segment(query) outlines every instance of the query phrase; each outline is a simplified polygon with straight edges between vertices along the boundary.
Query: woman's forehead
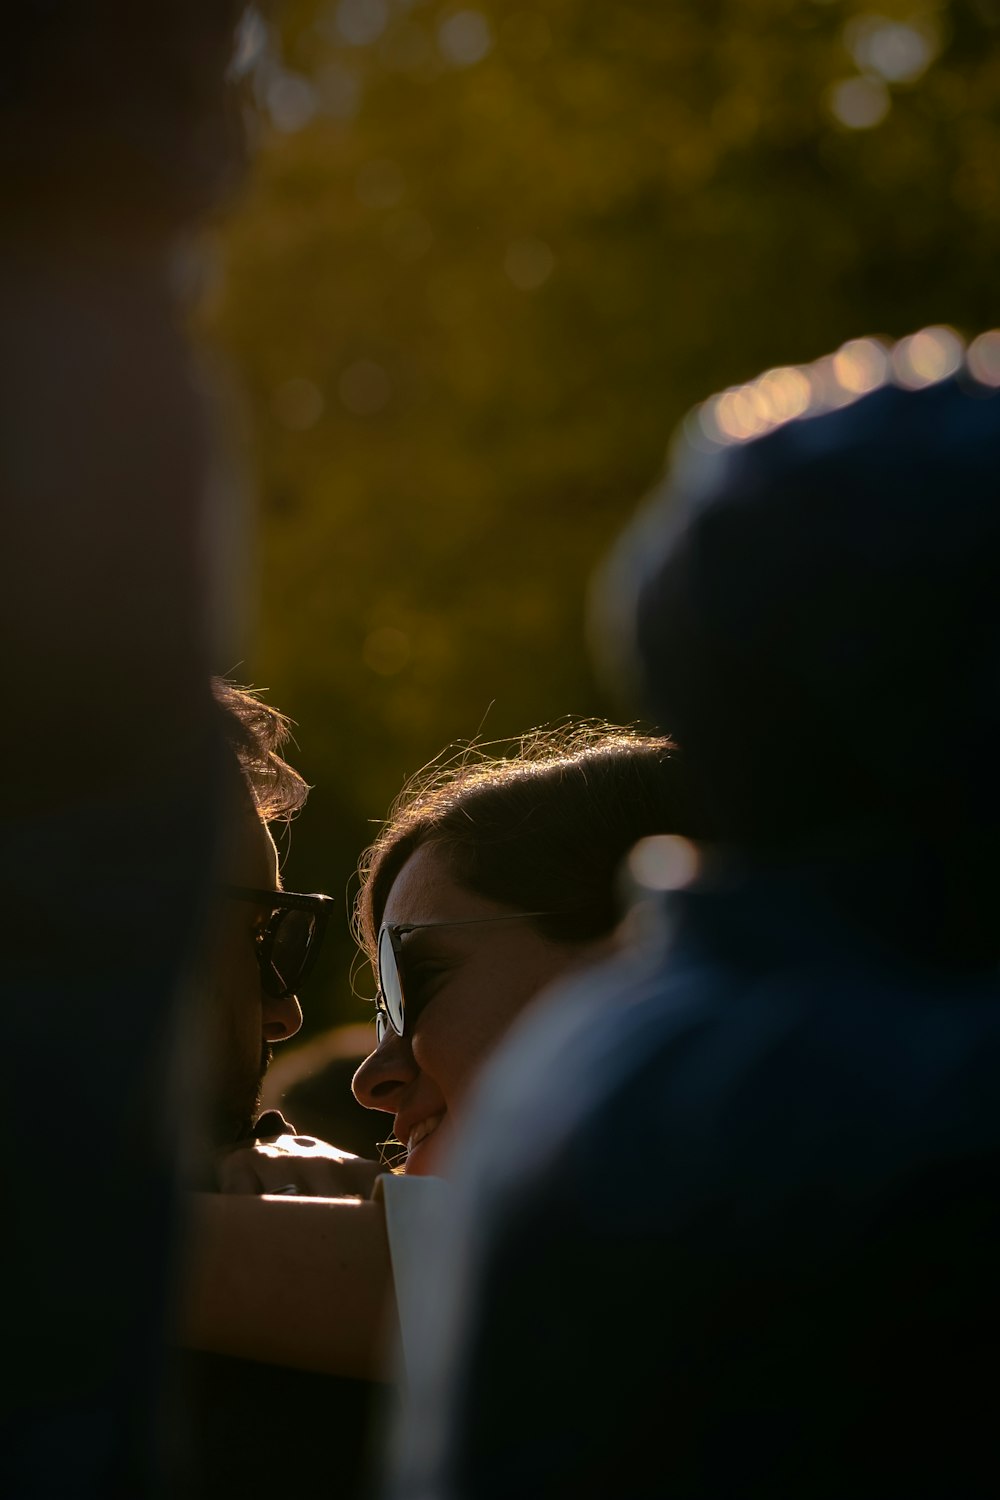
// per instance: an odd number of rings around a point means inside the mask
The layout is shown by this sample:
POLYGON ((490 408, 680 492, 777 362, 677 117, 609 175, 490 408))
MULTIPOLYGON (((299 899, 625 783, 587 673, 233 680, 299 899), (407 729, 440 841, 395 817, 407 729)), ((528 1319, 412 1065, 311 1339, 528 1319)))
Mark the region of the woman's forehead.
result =
POLYGON ((382 916, 382 923, 393 926, 429 922, 459 921, 492 915, 507 910, 501 904, 469 890, 458 883, 444 850, 437 846, 426 844, 418 847, 401 868, 390 889, 382 916))

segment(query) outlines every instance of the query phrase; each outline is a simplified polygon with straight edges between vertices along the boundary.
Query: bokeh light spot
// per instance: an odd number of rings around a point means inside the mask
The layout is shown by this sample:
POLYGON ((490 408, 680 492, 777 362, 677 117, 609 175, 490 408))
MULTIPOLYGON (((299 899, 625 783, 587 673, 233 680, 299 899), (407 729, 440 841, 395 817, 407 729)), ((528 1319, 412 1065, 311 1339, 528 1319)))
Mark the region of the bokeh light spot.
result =
POLYGON ((939 44, 936 32, 925 22, 919 25, 909 22, 894 21, 880 15, 870 14, 856 19, 845 28, 845 42, 860 70, 874 72, 890 83, 902 83, 914 81, 925 71, 936 55, 939 44))
POLYGON ((652 891, 666 891, 682 889, 698 876, 700 861, 697 848, 689 840, 677 835, 657 835, 641 839, 632 849, 627 858, 628 873, 636 884, 652 891))
POLYGON ((899 341, 895 346, 891 356, 893 376, 898 383, 908 389, 917 389, 936 383, 955 373, 961 366, 963 359, 963 345, 957 334, 950 328, 939 326, 927 328, 899 341))
POLYGON ((365 416, 375 415, 385 407, 391 394, 391 385, 387 374, 381 365, 371 359, 364 359, 354 363, 344 370, 338 383, 338 393, 345 408, 354 415, 365 416))
POLYGON ((284 133, 292 133, 299 130, 309 123, 316 113, 319 102, 317 92, 308 79, 290 72, 280 72, 267 84, 266 97, 267 109, 275 126, 284 133))
POLYGON ((746 387, 737 387, 724 392, 718 397, 714 414, 717 425, 728 439, 743 441, 764 431, 768 424, 766 419, 746 387))
POLYGON ((466 9, 457 12, 443 21, 438 30, 438 47, 445 59, 456 67, 467 67, 476 64, 488 55, 494 42, 486 17, 476 10, 466 9))
POLYGON ((828 94, 828 102, 831 112, 840 123, 852 130, 861 130, 874 128, 884 120, 892 106, 889 92, 881 77, 864 76, 844 80, 834 85, 828 94))
POLYGON ((755 383, 755 391, 759 408, 765 420, 771 424, 783 422, 799 416, 807 410, 811 401, 812 391, 809 377, 801 370, 794 367, 783 367, 767 371, 755 383))
POLYGON ((992 387, 1000 387, 1000 331, 994 330, 979 335, 969 347, 966 358, 969 370, 976 381, 992 387))
POLYGON ((859 396, 874 389, 885 381, 888 375, 888 356, 882 345, 873 339, 855 339, 844 344, 832 357, 833 372, 839 386, 851 394, 859 396))
POLYGON ((357 47, 367 46, 376 41, 384 30, 388 20, 388 6, 385 0, 340 0, 336 7, 334 15, 334 28, 337 35, 349 45, 357 47))
POLYGON ((539 239, 525 238, 513 241, 508 247, 504 262, 504 269, 511 283, 520 290, 531 291, 538 289, 551 275, 555 265, 555 257, 549 246, 539 239))
POLYGON ((716 415, 719 397, 712 397, 703 402, 697 409, 695 418, 691 425, 690 435, 694 446, 703 452, 709 452, 728 441, 727 436, 721 430, 716 415))
POLYGON ((395 627, 383 626, 372 630, 365 639, 362 648, 362 659, 367 667, 381 677, 396 675, 409 664, 412 654, 410 638, 403 632, 395 627))
POLYGON ((279 423, 290 431, 305 431, 315 426, 322 416, 325 405, 323 395, 318 386, 310 380, 302 378, 292 378, 279 385, 272 394, 272 410, 279 423))

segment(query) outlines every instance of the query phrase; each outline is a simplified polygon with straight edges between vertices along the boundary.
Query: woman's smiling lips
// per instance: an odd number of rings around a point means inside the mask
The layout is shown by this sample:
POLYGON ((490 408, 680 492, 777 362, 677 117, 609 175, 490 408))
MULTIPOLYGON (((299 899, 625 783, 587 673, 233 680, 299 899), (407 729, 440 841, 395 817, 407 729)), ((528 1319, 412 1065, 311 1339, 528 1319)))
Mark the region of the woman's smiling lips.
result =
POLYGON ((395 1127, 396 1140, 405 1140, 407 1155, 407 1171, 411 1170, 411 1159, 417 1150, 435 1131, 447 1112, 442 1110, 434 1114, 426 1116, 408 1127, 402 1122, 395 1127))

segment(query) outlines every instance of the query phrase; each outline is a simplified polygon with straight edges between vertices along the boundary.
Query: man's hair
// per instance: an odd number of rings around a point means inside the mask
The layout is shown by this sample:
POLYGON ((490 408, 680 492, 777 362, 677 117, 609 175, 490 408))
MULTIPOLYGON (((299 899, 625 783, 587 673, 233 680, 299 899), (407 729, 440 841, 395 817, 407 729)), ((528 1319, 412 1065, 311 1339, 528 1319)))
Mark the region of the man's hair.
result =
POLYGON ((221 677, 212 677, 212 693, 221 714, 224 737, 237 762, 257 814, 265 822, 291 819, 304 805, 309 789, 308 783, 279 754, 291 736, 291 719, 261 700, 254 691, 221 677))
POLYGON ((578 941, 611 932, 620 914, 618 879, 622 860, 633 844, 646 835, 669 833, 694 834, 693 816, 676 745, 670 740, 594 720, 534 731, 505 746, 505 753, 489 755, 483 745, 463 746, 450 761, 434 761, 406 783, 377 838, 362 856, 353 927, 360 946, 374 964, 380 922, 391 886, 410 855, 425 844, 440 850, 459 885, 517 910, 551 913, 535 924, 553 940, 578 941))

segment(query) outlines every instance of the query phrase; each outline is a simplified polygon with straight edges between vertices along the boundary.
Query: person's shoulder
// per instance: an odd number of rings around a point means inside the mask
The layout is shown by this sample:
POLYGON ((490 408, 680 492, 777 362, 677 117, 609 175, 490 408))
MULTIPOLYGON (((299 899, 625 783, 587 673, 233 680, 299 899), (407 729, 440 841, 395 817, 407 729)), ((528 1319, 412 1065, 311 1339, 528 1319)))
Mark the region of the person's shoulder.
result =
POLYGON ((464 1194, 474 1183, 476 1196, 500 1202, 508 1184, 521 1195, 529 1178, 541 1173, 590 1120, 599 1119, 629 1093, 629 1081, 653 1047, 667 1046, 698 1023, 698 1018, 714 1004, 713 977, 682 965, 662 965, 653 954, 633 953, 615 957, 556 986, 518 1019, 479 1079, 466 1112, 467 1127, 448 1169, 464 1194))
POLYGON ((1000 995, 994 982, 916 983, 828 965, 818 958, 752 977, 711 961, 669 967, 606 967, 562 991, 511 1039, 484 1081, 467 1147, 457 1156, 457 1176, 481 1201, 526 1203, 535 1193, 563 1213, 575 1202, 586 1216, 682 1218, 722 1194, 751 1212, 814 1189, 859 1200, 891 1192, 893 1181, 1000 1146, 1000 1125, 992 1102, 1000 1047, 1000 995))

